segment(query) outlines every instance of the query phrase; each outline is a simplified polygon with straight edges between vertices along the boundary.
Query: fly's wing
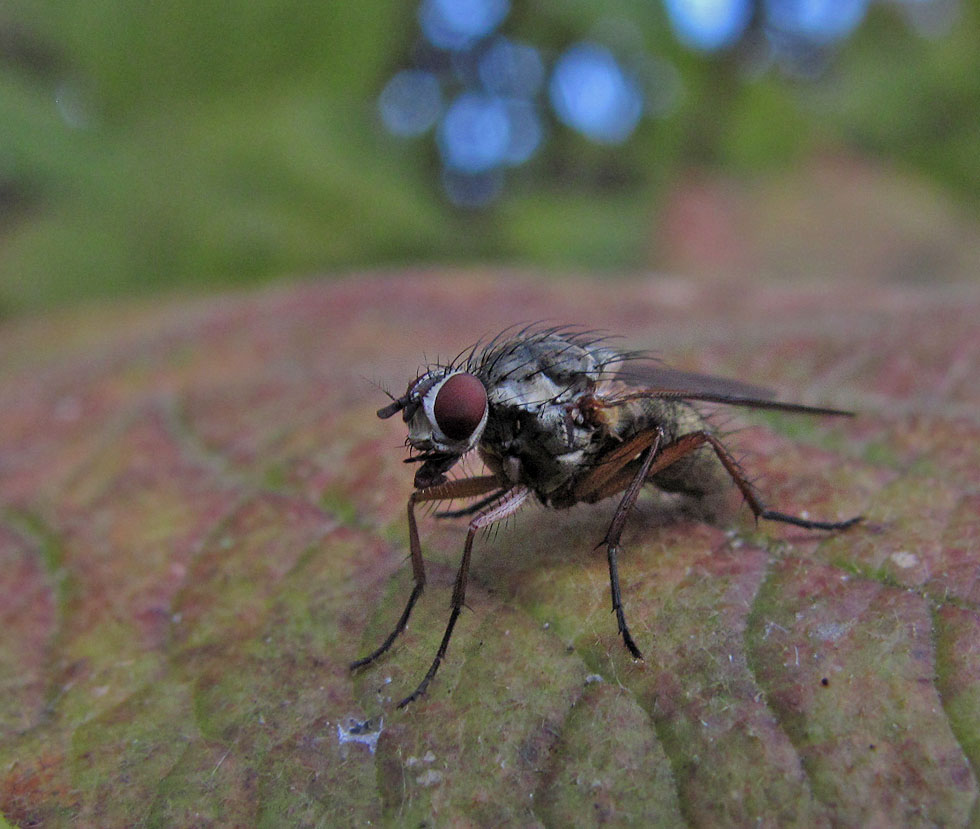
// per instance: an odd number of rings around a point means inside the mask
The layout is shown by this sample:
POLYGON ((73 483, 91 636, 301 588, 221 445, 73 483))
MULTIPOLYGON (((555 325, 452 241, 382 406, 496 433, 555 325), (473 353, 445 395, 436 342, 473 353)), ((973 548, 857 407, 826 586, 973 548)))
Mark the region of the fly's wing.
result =
POLYGON ((853 416, 851 412, 831 408, 811 406, 774 400, 774 393, 769 389, 750 383, 673 369, 654 362, 631 360, 618 371, 611 385, 612 394, 604 395, 612 399, 639 399, 645 397, 699 401, 752 408, 824 415, 853 416))
POLYGON ((759 400, 771 400, 775 396, 773 391, 764 387, 736 380, 674 369, 658 363, 634 360, 623 365, 617 373, 615 379, 630 386, 678 392, 691 391, 699 393, 751 398, 759 400))

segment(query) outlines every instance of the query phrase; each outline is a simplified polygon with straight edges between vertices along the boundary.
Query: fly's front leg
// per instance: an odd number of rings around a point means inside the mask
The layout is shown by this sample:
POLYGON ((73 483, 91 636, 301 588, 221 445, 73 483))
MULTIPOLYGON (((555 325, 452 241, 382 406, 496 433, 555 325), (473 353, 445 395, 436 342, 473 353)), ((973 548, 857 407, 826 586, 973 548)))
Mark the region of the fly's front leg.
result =
POLYGON ((436 655, 429 669, 421 682, 414 692, 399 702, 398 707, 404 707, 424 694, 445 656, 452 633, 464 602, 472 546, 476 533, 480 530, 514 513, 531 493, 526 487, 518 486, 507 490, 493 506, 488 508, 471 520, 464 545, 463 555, 454 585, 450 618, 436 655))
POLYGON ((436 501, 479 496, 500 487, 500 481, 494 476, 479 476, 458 480, 420 490, 413 491, 408 500, 407 509, 410 548, 414 585, 408 601, 398 622, 390 634, 378 648, 366 656, 351 663, 349 667, 352 671, 369 664, 388 651, 394 642, 405 629, 414 606, 423 591, 426 579, 415 513, 415 505, 421 502, 436 501))

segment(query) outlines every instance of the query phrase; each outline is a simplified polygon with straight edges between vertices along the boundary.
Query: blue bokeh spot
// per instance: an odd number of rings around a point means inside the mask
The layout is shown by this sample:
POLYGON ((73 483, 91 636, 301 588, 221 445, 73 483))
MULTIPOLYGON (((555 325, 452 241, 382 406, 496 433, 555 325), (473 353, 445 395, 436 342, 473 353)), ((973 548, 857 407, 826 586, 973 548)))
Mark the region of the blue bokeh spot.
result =
POLYGON ((458 50, 466 48, 476 41, 492 33, 509 13, 509 0, 423 0, 419 10, 419 22, 426 39, 435 46, 448 50, 458 50))
POLYGON ((505 163, 511 142, 511 130, 506 103, 503 98, 478 92, 464 92, 453 101, 440 124, 438 132, 440 153, 446 167, 459 172, 474 174, 488 171, 505 163))
POLYGON ((767 25, 779 33, 797 37, 815 44, 829 44, 843 39, 852 33, 864 18, 868 7, 868 0, 764 0, 767 25))
POLYGON ((379 113, 385 126, 392 134, 402 137, 413 137, 423 134, 434 125, 440 114, 442 106, 442 97, 439 81, 432 73, 420 70, 405 70, 399 72, 391 78, 382 91, 378 100, 379 113))
POLYGON ((625 141, 634 130, 643 112, 644 102, 638 83, 623 70, 607 48, 591 43, 580 43, 567 50, 558 60, 554 68, 549 88, 550 100, 560 120, 598 143, 616 144, 625 141))
POLYGON ((679 40, 689 47, 704 51, 714 51, 733 45, 744 33, 751 19, 752 9, 752 0, 663 0, 670 22, 679 40))
POLYGON ((478 68, 480 82, 487 91, 507 96, 520 97, 531 97, 537 94, 543 83, 546 71, 539 51, 532 46, 502 37, 497 37, 480 57, 478 68))

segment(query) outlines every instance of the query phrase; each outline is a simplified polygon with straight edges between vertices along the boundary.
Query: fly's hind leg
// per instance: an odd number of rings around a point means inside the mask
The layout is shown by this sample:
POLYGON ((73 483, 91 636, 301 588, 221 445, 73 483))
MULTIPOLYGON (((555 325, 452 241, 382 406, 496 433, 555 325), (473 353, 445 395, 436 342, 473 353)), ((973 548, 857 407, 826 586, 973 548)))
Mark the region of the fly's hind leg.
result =
POLYGON ((817 521, 787 514, 765 507, 733 458, 718 438, 703 430, 687 434, 661 448, 661 432, 650 430, 635 437, 617 449, 578 485, 575 496, 582 501, 593 503, 625 490, 612 522, 602 542, 607 547, 613 607, 621 635, 627 648, 634 657, 643 658, 626 625, 621 599, 617 567, 617 557, 622 529, 644 483, 651 482, 654 476, 707 444, 714 452, 728 474, 739 489, 756 518, 778 521, 809 529, 832 531, 847 529, 862 520, 860 516, 837 522, 817 521), (632 466, 637 457, 642 458, 639 467, 632 466))
POLYGON ((448 500, 455 498, 475 497, 500 488, 500 481, 494 476, 478 476, 458 480, 420 490, 414 490, 408 500, 407 511, 410 549, 413 572, 414 586, 403 612, 394 629, 378 648, 366 656, 350 663, 349 667, 352 671, 369 664, 388 651, 397 638, 405 629, 414 606, 423 591, 426 579, 415 513, 415 505, 422 502, 448 500))
POLYGON ((756 518, 777 521, 808 529, 835 531, 847 529, 862 520, 862 516, 856 516, 843 521, 819 521, 796 516, 767 508, 761 501, 735 460, 717 437, 705 430, 685 435, 666 448, 660 457, 675 456, 664 464, 662 468, 706 444, 712 449, 727 472, 740 491, 756 518))
POLYGON ((860 522, 864 516, 855 516, 840 522, 816 521, 766 508, 757 516, 764 519, 782 522, 809 529, 814 529, 830 531, 844 530, 860 522))
POLYGON ((792 515, 768 508, 764 505, 737 463, 719 439, 708 431, 697 431, 682 436, 663 449, 656 463, 651 469, 648 478, 706 445, 711 448, 729 476, 736 485, 756 518, 782 522, 809 529, 832 531, 847 529, 862 520, 862 516, 856 516, 846 520, 833 522, 813 520, 792 515))

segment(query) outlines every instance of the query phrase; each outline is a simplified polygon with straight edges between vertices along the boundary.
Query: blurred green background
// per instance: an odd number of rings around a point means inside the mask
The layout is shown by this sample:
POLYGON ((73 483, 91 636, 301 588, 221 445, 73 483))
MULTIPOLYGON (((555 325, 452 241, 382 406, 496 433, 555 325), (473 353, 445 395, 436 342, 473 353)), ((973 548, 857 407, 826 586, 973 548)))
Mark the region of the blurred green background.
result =
POLYGON ((679 43, 659 2, 514 2, 501 31, 535 44, 549 60, 570 44, 628 24, 644 51, 675 66, 680 83, 677 104, 665 117, 644 119, 625 143, 595 144, 551 118, 546 142, 528 163, 508 171, 501 197, 480 210, 454 207, 441 190, 438 153, 431 135, 408 140, 389 135, 378 120, 377 96, 395 71, 411 66, 419 38, 415 3, 270 0, 239 2, 87 0, 81 3, 11 1, 0 7, 0 317, 105 296, 206 289, 300 275, 425 263, 489 263, 608 273, 660 268, 716 278, 748 269, 786 278, 844 272, 862 279, 949 280, 974 278, 980 267, 980 0, 919 0, 873 4, 855 32, 828 51, 819 72, 802 72, 753 61, 748 38, 737 48, 702 53, 679 43), (926 34, 909 23, 910 8, 943 1, 941 20, 926 34))

